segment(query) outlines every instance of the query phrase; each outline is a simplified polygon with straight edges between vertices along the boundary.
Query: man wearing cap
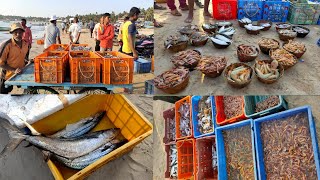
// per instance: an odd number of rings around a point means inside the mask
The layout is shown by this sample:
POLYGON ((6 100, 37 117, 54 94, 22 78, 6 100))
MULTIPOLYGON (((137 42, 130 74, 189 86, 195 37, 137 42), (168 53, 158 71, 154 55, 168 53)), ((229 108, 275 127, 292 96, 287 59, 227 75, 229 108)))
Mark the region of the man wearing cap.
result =
POLYGON ((55 15, 54 15, 49 19, 50 23, 49 25, 45 27, 45 32, 44 37, 45 35, 44 42, 44 47, 45 49, 49 47, 50 45, 55 44, 56 44, 56 40, 58 40, 58 44, 61 44, 60 34, 60 30, 59 29, 56 25, 57 19, 55 15))
POLYGON ((78 19, 76 16, 73 21, 73 24, 70 26, 68 32, 69 30, 69 35, 71 43, 78 44, 79 44, 79 40, 81 32, 81 28, 79 24, 78 23, 78 19))
POLYGON ((0 75, 0 93, 7 94, 14 88, 12 86, 7 88, 5 88, 4 84, 5 80, 9 79, 12 75, 16 74, 21 73, 22 69, 25 65, 25 58, 28 51, 28 43, 22 39, 23 35, 25 31, 23 27, 20 23, 15 23, 11 25, 10 33, 12 34, 12 38, 6 41, 1 45, 0 52, 0 66, 1 70, 0 75))

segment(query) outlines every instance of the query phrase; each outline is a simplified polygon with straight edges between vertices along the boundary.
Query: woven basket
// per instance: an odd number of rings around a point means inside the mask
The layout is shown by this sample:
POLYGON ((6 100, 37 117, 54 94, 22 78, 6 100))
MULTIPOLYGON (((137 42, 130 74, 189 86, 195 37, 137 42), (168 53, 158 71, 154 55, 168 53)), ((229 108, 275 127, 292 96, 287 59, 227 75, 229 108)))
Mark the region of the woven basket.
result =
MULTIPOLYGON (((297 60, 296 56, 294 56, 295 62, 293 65, 287 65, 281 64, 283 66, 284 70, 290 69, 289 68, 294 66, 296 63, 297 65, 298 59, 297 60)), ((270 50, 269 55, 272 60, 276 60, 272 58, 272 54, 275 49, 271 49, 273 50, 270 50)))
POLYGON ((175 94, 180 92, 184 90, 187 86, 189 82, 189 74, 181 83, 173 87, 164 89, 159 89, 168 94, 175 94))
POLYGON ((286 28, 279 28, 278 26, 282 24, 287 24, 289 23, 277 23, 275 27, 277 31, 284 29, 286 29, 291 30, 292 26, 292 25, 289 24, 289 25, 291 25, 286 28))
POLYGON ((197 69, 199 70, 204 74, 209 77, 214 78, 220 76, 226 67, 225 65, 223 68, 221 68, 219 72, 213 71, 215 72, 204 71, 206 70, 197 69))
POLYGON ((252 46, 255 47, 256 51, 258 52, 256 56, 249 56, 245 54, 241 53, 240 54, 239 47, 240 46, 244 44, 242 44, 238 46, 237 49, 237 54, 239 61, 244 62, 249 62, 255 60, 258 56, 260 52, 258 47, 252 46))
POLYGON ((260 30, 250 30, 246 29, 247 34, 258 35, 260 32, 260 30))
POLYGON ((181 42, 177 44, 170 47, 169 50, 173 52, 178 52, 186 49, 188 45, 188 41, 183 41, 185 42, 181 42))
POLYGON ((279 36, 279 39, 286 42, 290 40, 292 40, 297 36, 287 36, 282 34, 278 32, 279 36))
POLYGON ((272 26, 272 21, 264 20, 259 20, 257 23, 258 27, 259 26, 261 25, 259 24, 268 23, 271 25, 268 27, 263 27, 265 28, 261 30, 264 31, 268 31, 272 26))
POLYGON ((214 46, 218 49, 222 49, 226 48, 231 45, 231 43, 227 45, 222 45, 218 44, 211 40, 214 46))
MULTIPOLYGON (((284 69, 282 65, 280 64, 278 64, 278 68, 277 69, 279 70, 279 74, 280 74, 278 78, 277 79, 269 80, 264 79, 258 76, 256 70, 255 70, 257 62, 254 65, 254 72, 258 80, 263 83, 267 84, 271 84, 276 82, 282 77, 284 73, 284 69)), ((262 61, 266 63, 271 64, 272 60, 260 60, 258 61, 262 61)))
POLYGON ((308 31, 307 33, 301 33, 297 32, 297 37, 303 38, 309 34, 310 31, 311 30, 303 26, 293 26, 292 30, 295 31, 294 28, 295 27, 299 27, 304 29, 308 31))
POLYGON ((206 28, 202 25, 202 29, 209 34, 215 33, 215 32, 217 29, 217 27, 208 29, 206 28))
MULTIPOLYGON (((259 46, 259 47, 262 53, 263 52, 265 54, 269 55, 269 53, 270 49, 273 49, 271 48, 268 48, 264 46, 261 46, 258 42, 259 46)), ((274 40, 279 43, 278 44, 279 46, 276 48, 272 48, 274 49, 276 49, 280 48, 280 42, 279 41, 275 39, 272 40, 274 40)))
POLYGON ((248 24, 249 23, 245 23, 241 22, 238 20, 239 26, 242 28, 246 27, 244 26, 248 24))
POLYGON ((231 64, 226 68, 224 72, 224 76, 228 84, 229 84, 233 87, 238 88, 242 88, 246 86, 250 83, 252 79, 253 69, 248 65, 244 63, 235 63, 231 64), (239 67, 240 66, 248 67, 250 70, 250 76, 249 80, 243 83, 239 83, 232 81, 228 79, 228 72, 232 69, 237 68, 235 67, 239 67))
POLYGON ((283 46, 284 49, 294 55, 296 56, 294 57, 301 58, 306 51, 307 50, 306 47, 304 51, 300 53, 296 53, 289 50, 284 47, 283 46))
POLYGON ((199 41, 195 41, 191 39, 190 40, 191 45, 194 46, 203 46, 207 43, 208 39, 207 37, 205 40, 199 41))

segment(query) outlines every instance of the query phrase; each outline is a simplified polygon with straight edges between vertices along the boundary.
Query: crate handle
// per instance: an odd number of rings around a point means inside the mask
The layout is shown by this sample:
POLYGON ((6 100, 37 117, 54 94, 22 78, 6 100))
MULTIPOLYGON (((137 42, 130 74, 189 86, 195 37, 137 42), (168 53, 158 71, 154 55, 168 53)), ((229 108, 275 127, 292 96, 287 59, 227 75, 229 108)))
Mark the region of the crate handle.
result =
MULTIPOLYGON (((42 69, 44 69, 46 71, 51 72, 51 71, 47 69, 42 65, 42 61, 40 60, 39 59, 39 63, 42 69)), ((52 60, 48 59, 48 60, 52 62, 52 60)), ((53 62, 56 64, 56 61, 53 62)))
POLYGON ((244 7, 244 11, 248 17, 252 17, 256 16, 256 15, 259 11, 259 7, 257 3, 253 3, 251 4, 256 6, 256 11, 252 16, 248 14, 250 13, 247 13, 250 11, 247 11, 247 7, 249 6, 246 6, 250 3, 247 3, 244 7))
POLYGON ((94 75, 95 71, 95 67, 93 61, 91 61, 92 65, 93 69, 94 67, 92 74, 89 76, 85 76, 82 71, 81 66, 81 61, 79 61, 79 69, 82 76, 88 79, 92 77, 94 75))
POLYGON ((182 147, 184 143, 187 138, 184 138, 183 142, 182 143, 179 147, 176 147, 177 151, 178 149, 178 148, 182 147))
MULTIPOLYGON (((124 76, 122 76, 122 77, 126 77, 129 76, 130 72, 130 68, 129 67, 128 62, 124 61, 126 63, 128 70, 126 73, 128 74, 124 76)), ((113 68, 115 72, 118 77, 121 77, 119 74, 118 73, 115 68, 114 60, 113 62, 112 60, 113 66, 113 68)))

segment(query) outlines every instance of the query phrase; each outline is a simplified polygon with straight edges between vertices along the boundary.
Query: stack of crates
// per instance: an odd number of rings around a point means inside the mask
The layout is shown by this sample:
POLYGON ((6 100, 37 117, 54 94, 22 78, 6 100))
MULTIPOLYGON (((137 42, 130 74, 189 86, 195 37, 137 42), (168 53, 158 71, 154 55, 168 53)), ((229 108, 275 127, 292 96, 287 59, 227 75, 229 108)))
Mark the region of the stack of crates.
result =
POLYGON ((140 58, 134 61, 134 72, 137 73, 150 73, 151 69, 151 61, 146 60, 141 58, 140 58))
POLYGON ((290 23, 295 24, 304 24, 306 25, 317 24, 320 14, 320 4, 308 1, 304 0, 306 1, 292 2, 291 3, 288 19, 290 23))
POLYGON ((263 11, 263 6, 264 2, 261 0, 239 0, 238 3, 238 19, 241 19, 245 17, 248 18, 253 21, 257 21, 262 19, 263 11))
POLYGON ((265 20, 269 20, 273 22, 286 22, 289 10, 290 5, 290 1, 284 0, 283 1, 279 0, 273 0, 271 1, 267 0, 264 2, 263 19, 265 20))
POLYGON ((228 20, 237 19, 237 0, 212 0, 213 16, 215 19, 220 20, 228 20))

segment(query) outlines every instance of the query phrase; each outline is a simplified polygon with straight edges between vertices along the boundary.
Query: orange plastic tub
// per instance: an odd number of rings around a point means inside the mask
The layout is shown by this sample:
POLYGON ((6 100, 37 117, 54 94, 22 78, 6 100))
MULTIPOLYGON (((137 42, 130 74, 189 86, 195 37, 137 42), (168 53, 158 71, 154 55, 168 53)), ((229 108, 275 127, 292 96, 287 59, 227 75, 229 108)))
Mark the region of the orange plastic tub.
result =
POLYGON ((192 120, 192 115, 191 110, 192 112, 191 107, 192 109, 191 102, 191 96, 186 96, 186 97, 180 100, 175 103, 175 111, 176 127, 176 140, 180 140, 182 139, 189 138, 193 137, 192 120), (184 102, 187 101, 190 105, 190 124, 191 134, 188 136, 182 136, 180 132, 180 117, 179 108, 183 102, 184 102))
POLYGON ((223 125, 228 124, 239 121, 244 120, 246 119, 245 112, 244 102, 244 98, 242 95, 243 100, 241 112, 242 113, 238 116, 233 117, 229 119, 226 119, 226 114, 225 116, 224 109, 223 96, 215 96, 216 110, 216 121, 218 125, 223 125))
POLYGON ((71 75, 70 73, 71 79, 71 83, 76 84, 93 84, 100 83, 100 65, 101 57, 96 54, 93 52, 86 51, 82 51, 76 52, 78 51, 72 51, 74 52, 70 52, 70 61, 69 59, 71 75))
POLYGON ((46 50, 45 48, 44 52, 49 51, 69 51, 69 45, 67 44, 54 44, 50 45, 46 50))
POLYGON ((133 81, 133 75, 134 69, 133 64, 133 57, 127 55, 119 52, 114 51, 108 52, 107 53, 113 56, 116 56, 116 58, 104 58, 100 52, 94 52, 102 58, 101 64, 102 66, 102 83, 107 84, 131 84, 133 81))
POLYGON ((194 173, 194 162, 196 162, 195 155, 194 157, 195 151, 195 140, 193 139, 185 139, 183 140, 177 141, 177 145, 178 165, 178 179, 190 179, 193 177, 194 173))
POLYGON ((68 59, 68 52, 64 51, 49 51, 41 54, 35 57, 34 64, 34 70, 35 82, 44 83, 56 84, 64 82, 65 75, 66 71, 66 66, 68 59), (58 56, 56 57, 50 57, 48 56, 58 56))

